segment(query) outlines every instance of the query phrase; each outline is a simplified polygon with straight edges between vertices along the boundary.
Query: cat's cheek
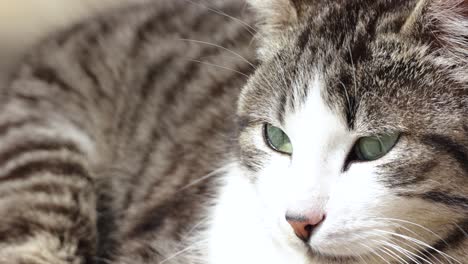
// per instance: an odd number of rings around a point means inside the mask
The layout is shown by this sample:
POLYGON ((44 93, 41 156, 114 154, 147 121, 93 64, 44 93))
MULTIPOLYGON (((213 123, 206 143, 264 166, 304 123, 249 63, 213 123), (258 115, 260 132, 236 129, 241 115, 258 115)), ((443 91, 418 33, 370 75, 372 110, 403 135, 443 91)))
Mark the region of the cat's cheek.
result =
POLYGON ((290 174, 290 170, 291 162, 290 158, 284 155, 274 154, 263 170, 259 172, 257 180, 254 187, 257 193, 263 211, 261 215, 265 222, 267 222, 271 225, 275 225, 279 222, 286 222, 284 216, 286 209, 286 197, 290 196, 288 192, 293 181, 293 177, 290 174))
POLYGON ((352 254, 352 252, 362 253, 369 250, 361 246, 355 245, 372 237, 372 233, 367 231, 377 227, 378 221, 376 219, 383 211, 382 205, 386 204, 386 199, 390 197, 389 191, 378 182, 375 168, 370 164, 363 164, 354 165, 347 173, 340 175, 339 179, 330 190, 329 199, 326 205, 326 219, 323 223, 316 231, 311 238, 310 243, 311 247, 320 252, 333 255, 339 252, 344 255, 352 254), (343 248, 350 249, 349 251, 343 250, 343 248))
POLYGON ((257 178, 255 183, 255 188, 261 198, 264 198, 265 202, 269 204, 273 203, 276 204, 282 200, 282 196, 284 196, 288 182, 292 180, 290 173, 291 160, 288 156, 280 154, 272 154, 267 164, 265 164, 263 169, 258 172, 257 178))
MULTIPOLYGON (((210 264, 233 264, 244 263, 248 264, 259 263, 281 264, 288 263, 307 264, 306 255, 292 247, 288 240, 277 226, 278 216, 272 217, 274 209, 269 206, 265 206, 264 197, 260 197, 258 182, 252 183, 243 173, 243 169, 232 169, 226 176, 226 181, 216 205, 213 209, 211 226, 208 232, 209 239, 208 258, 210 264)), ((281 192, 276 195, 281 196, 281 192)))

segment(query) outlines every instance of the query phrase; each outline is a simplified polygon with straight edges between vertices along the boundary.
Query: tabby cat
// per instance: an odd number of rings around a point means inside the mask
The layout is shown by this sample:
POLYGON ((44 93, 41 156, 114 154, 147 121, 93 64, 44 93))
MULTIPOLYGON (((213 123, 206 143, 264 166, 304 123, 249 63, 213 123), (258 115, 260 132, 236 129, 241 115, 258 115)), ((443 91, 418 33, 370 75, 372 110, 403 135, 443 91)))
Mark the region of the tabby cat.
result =
POLYGON ((116 12, 79 24, 40 45, 26 57, 1 94, 0 129, 0 211, 0 263, 26 264, 105 263, 128 264, 159 263, 249 264, 462 263, 468 262, 468 0, 249 0, 249 6, 239 0, 200 2, 192 0, 161 0, 116 12))

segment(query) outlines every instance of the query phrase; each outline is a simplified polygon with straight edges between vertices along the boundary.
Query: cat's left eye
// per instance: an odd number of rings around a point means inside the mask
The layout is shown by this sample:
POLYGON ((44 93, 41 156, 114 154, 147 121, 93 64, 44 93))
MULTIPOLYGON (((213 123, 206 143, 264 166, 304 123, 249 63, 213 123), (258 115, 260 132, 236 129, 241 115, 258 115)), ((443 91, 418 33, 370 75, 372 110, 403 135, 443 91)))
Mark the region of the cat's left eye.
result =
POLYGON ((356 155, 359 160, 368 161, 377 160, 385 155, 394 147, 397 142, 399 138, 399 133, 390 134, 378 136, 372 136, 360 138, 357 142, 354 147, 354 151, 356 155))
POLYGON ((285 132, 281 129, 270 124, 265 124, 264 129, 264 135, 267 142, 270 147, 278 152, 290 155, 293 153, 293 149, 292 144, 289 138, 285 132))

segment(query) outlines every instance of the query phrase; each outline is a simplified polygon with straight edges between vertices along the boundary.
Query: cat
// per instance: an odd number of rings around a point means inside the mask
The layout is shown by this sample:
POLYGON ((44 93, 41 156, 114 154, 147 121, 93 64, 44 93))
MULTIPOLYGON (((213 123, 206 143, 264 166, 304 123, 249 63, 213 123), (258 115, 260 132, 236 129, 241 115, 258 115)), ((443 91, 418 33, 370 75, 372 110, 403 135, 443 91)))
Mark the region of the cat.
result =
POLYGON ((243 1, 210 1, 174 0, 153 2, 114 12, 73 27, 41 44, 26 57, 2 92, 0 118, 1 194, 0 263, 143 263, 268 264, 447 263, 468 263, 468 80, 466 59, 468 47, 468 1, 464 0, 309 0, 248 0, 248 8, 243 1))

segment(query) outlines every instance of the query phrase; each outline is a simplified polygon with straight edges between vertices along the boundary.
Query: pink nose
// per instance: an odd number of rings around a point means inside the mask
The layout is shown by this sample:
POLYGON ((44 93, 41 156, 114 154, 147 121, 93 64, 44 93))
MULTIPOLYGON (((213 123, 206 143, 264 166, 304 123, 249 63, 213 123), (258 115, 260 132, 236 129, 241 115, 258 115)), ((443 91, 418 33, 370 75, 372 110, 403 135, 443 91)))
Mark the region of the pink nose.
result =
POLYGON ((325 214, 320 211, 315 211, 305 214, 293 215, 295 214, 286 213, 286 219, 293 229, 295 233, 301 240, 305 241, 309 240, 314 229, 316 229, 325 219, 325 214))

